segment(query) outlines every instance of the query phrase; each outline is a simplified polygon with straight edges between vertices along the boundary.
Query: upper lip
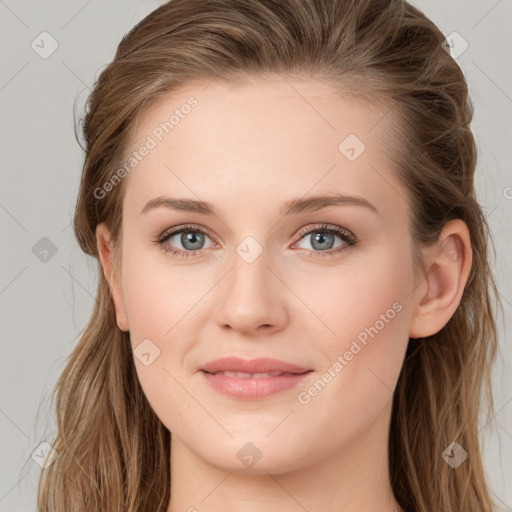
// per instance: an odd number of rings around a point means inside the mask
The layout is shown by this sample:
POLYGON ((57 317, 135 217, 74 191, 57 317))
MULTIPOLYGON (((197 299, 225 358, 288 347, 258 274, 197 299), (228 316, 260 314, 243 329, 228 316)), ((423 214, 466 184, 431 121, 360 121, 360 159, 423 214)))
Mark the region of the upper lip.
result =
POLYGON ((248 373, 250 374, 255 373, 275 372, 290 373, 303 373, 310 370, 288 362, 270 358, 260 358, 251 360, 247 360, 237 357, 225 357, 208 362, 200 369, 209 373, 215 373, 223 371, 232 371, 248 373))

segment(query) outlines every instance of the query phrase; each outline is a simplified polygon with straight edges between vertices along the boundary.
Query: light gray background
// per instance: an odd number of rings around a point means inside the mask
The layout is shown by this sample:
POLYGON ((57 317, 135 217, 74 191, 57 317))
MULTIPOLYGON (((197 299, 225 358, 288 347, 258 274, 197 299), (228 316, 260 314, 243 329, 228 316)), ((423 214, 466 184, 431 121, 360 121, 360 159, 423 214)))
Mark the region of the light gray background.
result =
MULTIPOLYGON (((73 104, 76 98, 79 113, 101 68, 111 60, 122 36, 138 21, 163 2, 155 0, 77 1, 51 0, 44 2, 13 0, 0 0, 2 64, 0 73, 1 151, 0 223, 1 227, 0 298, 1 345, 0 392, 0 512, 35 511, 36 489, 40 468, 30 456, 43 440, 51 441, 53 420, 46 421, 48 410, 44 403, 92 310, 97 280, 95 260, 81 254, 70 226, 84 157, 73 134, 73 104), (44 60, 30 46, 44 30, 58 42, 58 50, 44 60), (44 237, 50 239, 58 251, 44 263, 33 253, 33 247, 44 237)), ((495 268, 504 305, 505 325, 499 319, 501 350, 494 374, 496 404, 501 431, 483 428, 485 460, 495 495, 505 510, 512 510, 512 397, 511 374, 512 350, 506 330, 511 326, 512 295, 509 258, 512 234, 512 180, 510 147, 512 143, 512 0, 450 0, 417 0, 413 3, 433 19, 446 36, 456 30, 470 45, 457 60, 467 76, 476 112, 473 126, 479 149, 478 194, 492 228, 497 250, 495 268)))

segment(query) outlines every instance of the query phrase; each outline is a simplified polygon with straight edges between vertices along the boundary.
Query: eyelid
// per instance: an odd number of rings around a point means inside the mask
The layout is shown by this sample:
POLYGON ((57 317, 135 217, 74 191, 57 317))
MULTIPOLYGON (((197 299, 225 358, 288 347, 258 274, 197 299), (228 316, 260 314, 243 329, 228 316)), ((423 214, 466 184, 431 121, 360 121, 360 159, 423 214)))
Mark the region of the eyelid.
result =
POLYGON ((170 228, 165 229, 158 237, 160 239, 164 238, 171 234, 175 235, 183 231, 190 231, 201 232, 211 237, 210 231, 202 226, 194 224, 184 224, 182 225, 177 225, 170 228))
POLYGON ((334 233, 339 236, 343 235, 352 240, 357 241, 355 235, 345 228, 336 225, 332 225, 321 223, 322 224, 311 226, 306 226, 299 231, 296 236, 298 236, 299 240, 303 238, 308 234, 315 231, 325 231, 334 233))

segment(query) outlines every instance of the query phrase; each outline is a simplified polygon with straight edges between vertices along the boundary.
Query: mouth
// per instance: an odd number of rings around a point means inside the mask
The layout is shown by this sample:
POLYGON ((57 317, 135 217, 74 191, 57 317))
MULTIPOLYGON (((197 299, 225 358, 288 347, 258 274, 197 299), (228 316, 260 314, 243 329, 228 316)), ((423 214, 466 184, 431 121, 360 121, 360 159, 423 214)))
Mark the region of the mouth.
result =
POLYGON ((204 377, 207 383, 217 392, 239 400, 258 400, 280 392, 293 389, 314 371, 294 364, 274 359, 263 358, 250 361, 239 358, 229 357, 210 362, 199 370, 204 377))
POLYGON ((271 358, 261 358, 248 360, 238 357, 229 356, 214 360, 209 362, 199 369, 212 374, 217 374, 223 372, 233 372, 248 376, 262 374, 274 374, 272 376, 277 376, 283 374, 298 374, 311 370, 293 363, 271 358))

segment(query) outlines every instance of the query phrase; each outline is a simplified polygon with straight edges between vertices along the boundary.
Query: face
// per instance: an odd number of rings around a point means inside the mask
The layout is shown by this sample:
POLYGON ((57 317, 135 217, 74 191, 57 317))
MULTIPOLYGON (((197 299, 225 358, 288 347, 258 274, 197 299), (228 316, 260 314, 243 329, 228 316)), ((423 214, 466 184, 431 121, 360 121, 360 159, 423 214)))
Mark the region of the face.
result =
POLYGON ((139 380, 152 408, 176 440, 200 458, 223 469, 249 470, 247 454, 262 459, 251 471, 266 470, 277 473, 318 463, 359 439, 374 425, 387 425, 393 392, 409 338, 415 288, 406 193, 399 185, 386 158, 384 137, 389 121, 381 111, 347 101, 327 85, 311 80, 288 82, 278 77, 236 85, 202 84, 190 86, 169 97, 145 113, 138 123, 131 148, 140 156, 126 177, 123 205, 122 269, 118 280, 113 283, 119 326, 129 331, 139 380), (209 362, 229 356, 249 360, 271 358, 300 367, 307 372, 274 376, 218 373, 214 376, 202 370, 209 362), (194 207, 184 200, 207 202, 212 209, 194 207), (161 127, 177 109, 171 130, 161 127), (180 199, 184 202, 152 202, 156 198, 180 199), (333 201, 336 196, 354 197, 358 200, 333 201), (322 196, 332 201, 308 201, 322 196))

